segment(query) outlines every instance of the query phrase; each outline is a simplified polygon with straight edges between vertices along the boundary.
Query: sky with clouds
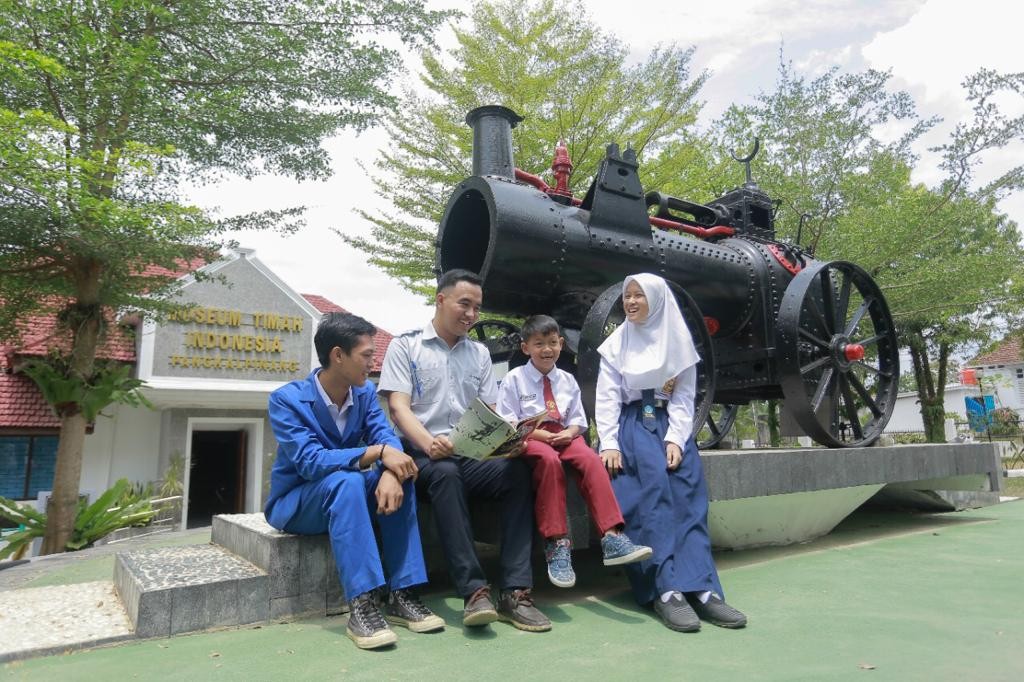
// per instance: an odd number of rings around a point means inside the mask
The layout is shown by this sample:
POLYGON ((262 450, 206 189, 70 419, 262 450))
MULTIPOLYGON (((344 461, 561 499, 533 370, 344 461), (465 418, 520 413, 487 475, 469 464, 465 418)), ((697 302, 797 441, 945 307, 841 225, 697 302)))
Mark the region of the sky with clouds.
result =
MULTIPOLYGON (((632 55, 639 60, 656 44, 672 42, 696 48, 694 67, 712 71, 702 94, 706 121, 734 102, 740 103, 774 87, 779 49, 804 73, 813 76, 835 66, 850 72, 871 68, 892 71, 891 87, 910 91, 922 116, 941 116, 944 121, 921 145, 922 160, 914 180, 930 183, 939 179, 925 147, 942 142, 955 123, 968 115, 959 82, 982 66, 1005 72, 1024 72, 1024 51, 1019 48, 1019 31, 1006 14, 1007 3, 997 0, 799 0, 634 0, 628 4, 605 0, 589 0, 584 3, 593 20, 630 46, 632 55)), ((354 211, 355 207, 380 205, 371 182, 356 162, 369 166, 386 141, 378 129, 358 135, 346 131, 326 143, 333 159, 334 176, 326 182, 296 182, 286 178, 264 177, 250 181, 227 180, 214 185, 186 189, 184 199, 224 215, 303 204, 309 207, 306 228, 292 236, 243 232, 238 241, 299 292, 321 294, 393 333, 422 325, 433 311, 365 261, 364 255, 345 244, 331 229, 367 236, 370 227, 354 211)), ((985 159, 979 180, 997 175, 1021 158, 1024 148, 1021 144, 985 159)), ((1024 196, 1006 199, 1001 208, 1019 222, 1024 222, 1024 196)), ((467 3, 450 0, 429 0, 434 7, 467 9, 467 3)), ((454 44, 449 30, 439 37, 442 48, 454 44)))

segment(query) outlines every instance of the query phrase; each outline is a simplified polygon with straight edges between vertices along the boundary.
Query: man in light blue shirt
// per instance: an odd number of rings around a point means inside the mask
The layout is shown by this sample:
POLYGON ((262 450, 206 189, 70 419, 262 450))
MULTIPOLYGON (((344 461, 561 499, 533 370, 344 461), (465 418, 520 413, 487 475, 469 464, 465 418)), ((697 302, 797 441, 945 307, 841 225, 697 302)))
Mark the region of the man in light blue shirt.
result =
POLYGON ((435 315, 429 325, 394 338, 384 359, 379 390, 386 397, 392 418, 404 436, 403 442, 418 467, 417 491, 432 502, 439 535, 455 586, 464 600, 463 624, 478 627, 499 619, 525 631, 547 631, 551 622, 534 606, 530 594, 532 575, 530 560, 533 526, 533 501, 529 469, 519 457, 478 460, 459 456, 447 436, 475 397, 493 406, 498 392, 489 355, 484 346, 467 338, 466 333, 479 317, 482 300, 481 278, 468 270, 452 270, 442 274, 437 287, 435 315), (478 497, 499 502, 501 517, 501 591, 496 609, 474 547, 466 497, 478 497))

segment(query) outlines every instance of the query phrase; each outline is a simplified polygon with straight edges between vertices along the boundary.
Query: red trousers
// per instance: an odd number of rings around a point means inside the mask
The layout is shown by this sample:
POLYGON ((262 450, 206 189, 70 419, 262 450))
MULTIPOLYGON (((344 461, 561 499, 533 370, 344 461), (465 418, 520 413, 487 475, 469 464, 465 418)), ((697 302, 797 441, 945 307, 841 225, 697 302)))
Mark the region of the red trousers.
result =
MULTIPOLYGON (((599 456, 589 447, 581 436, 577 436, 568 445, 558 449, 534 439, 527 440, 525 451, 522 456, 531 465, 535 494, 535 515, 539 532, 546 538, 566 536, 568 532, 567 525, 565 475, 562 463, 568 463, 575 473, 579 489, 588 509, 591 518, 602 534, 625 523, 614 495, 609 477, 599 456)), ((557 433, 565 429, 556 422, 546 422, 537 428, 553 433, 557 433)))

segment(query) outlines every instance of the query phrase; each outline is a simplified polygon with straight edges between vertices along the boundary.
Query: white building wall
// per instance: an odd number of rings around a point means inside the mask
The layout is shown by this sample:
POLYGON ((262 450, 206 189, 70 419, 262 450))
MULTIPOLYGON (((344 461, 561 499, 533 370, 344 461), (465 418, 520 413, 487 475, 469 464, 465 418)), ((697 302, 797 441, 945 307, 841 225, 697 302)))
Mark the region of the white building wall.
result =
POLYGON ((1010 408, 1019 411, 1024 410, 1024 378, 1018 376, 1018 370, 1024 370, 1024 364, 981 367, 981 376, 987 392, 992 392, 996 397, 996 406, 1010 408))
MULTIPOLYGON (((899 394, 891 418, 883 432, 918 431, 923 431, 924 427, 920 412, 920 406, 917 401, 918 397, 916 392, 905 392, 899 394)), ((964 397, 970 395, 977 395, 977 387, 955 384, 946 386, 944 397, 944 412, 959 414, 959 421, 966 421, 966 410, 964 397)))
POLYGON ((151 409, 113 405, 103 410, 113 418, 98 417, 92 434, 86 436, 83 452, 81 491, 90 493, 92 499, 110 487, 120 478, 144 483, 157 480, 161 473, 158 468, 161 411, 151 409))

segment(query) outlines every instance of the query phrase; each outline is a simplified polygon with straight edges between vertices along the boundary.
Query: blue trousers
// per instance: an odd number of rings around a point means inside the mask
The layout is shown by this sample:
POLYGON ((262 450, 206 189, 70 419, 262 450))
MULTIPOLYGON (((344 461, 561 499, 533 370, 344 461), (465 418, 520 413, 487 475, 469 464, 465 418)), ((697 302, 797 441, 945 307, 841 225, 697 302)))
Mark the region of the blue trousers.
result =
POLYGON ((380 471, 375 467, 366 472, 337 471, 317 481, 310 481, 293 489, 288 493, 301 496, 296 513, 281 530, 298 534, 328 534, 343 589, 348 600, 385 584, 384 569, 389 577, 387 584, 394 591, 427 582, 417 519, 415 489, 412 480, 403 484, 404 498, 401 507, 390 515, 376 514, 377 502, 374 494, 380 477, 380 471), (378 548, 373 526, 374 519, 380 530, 382 553, 378 548))
POLYGON ((625 566, 636 601, 642 605, 649 604, 662 593, 670 591, 689 592, 712 591, 725 598, 712 557, 707 519, 708 495, 700 458, 692 436, 685 445, 681 464, 674 472, 667 469, 664 439, 668 425, 667 413, 661 408, 656 410, 657 428, 653 433, 642 426, 640 401, 623 406, 619 422, 619 442, 622 455, 623 471, 611 481, 625 521, 625 531, 634 542, 652 547, 654 553, 649 560, 625 566))

